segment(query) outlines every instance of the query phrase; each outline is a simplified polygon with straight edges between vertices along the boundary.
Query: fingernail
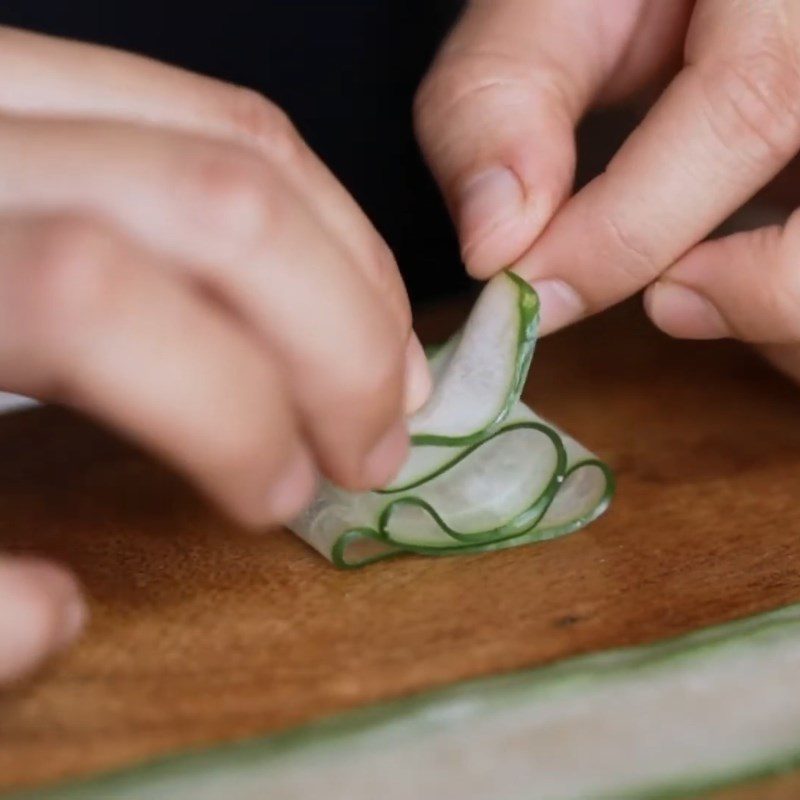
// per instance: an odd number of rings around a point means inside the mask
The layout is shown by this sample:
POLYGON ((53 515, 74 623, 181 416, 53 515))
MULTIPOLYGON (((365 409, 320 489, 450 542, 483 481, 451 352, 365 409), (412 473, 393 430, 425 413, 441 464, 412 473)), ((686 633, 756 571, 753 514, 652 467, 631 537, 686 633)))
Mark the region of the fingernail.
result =
POLYGON ((428 364, 422 345, 416 335, 412 332, 406 351, 405 380, 405 414, 410 414, 422 407, 429 397, 432 386, 432 381, 428 364))
POLYGON ((522 185, 515 174, 507 167, 493 167, 481 172, 466 181, 461 191, 458 213, 458 225, 463 249, 468 250, 500 224, 523 211, 525 197, 522 185))
POLYGON ((88 615, 86 605, 82 599, 78 597, 67 603, 63 608, 61 612, 61 625, 57 637, 56 646, 59 650, 65 648, 75 640, 84 628, 88 615))
POLYGON ((4 560, 3 567, 8 569, 16 586, 27 586, 40 595, 46 596, 53 613, 49 641, 48 652, 54 652, 60 650, 72 643, 84 627, 88 615, 85 603, 80 594, 80 589, 76 580, 69 572, 59 566, 35 557, 22 557, 4 560))
POLYGON ((55 606, 58 614, 51 647, 52 652, 63 650, 75 640, 83 629, 87 616, 87 609, 76 581, 73 576, 60 567, 45 561, 32 560, 23 563, 19 568, 28 579, 47 592, 55 606))
POLYGON ((369 453, 365 459, 364 466, 365 479, 372 488, 381 488, 388 484, 396 475, 405 459, 409 448, 409 438, 405 423, 401 421, 394 425, 378 442, 369 453))
POLYGON ((532 282, 532 286, 538 295, 540 303, 540 334, 545 335, 561 328, 581 318, 586 313, 586 306, 580 296, 569 284, 559 279, 544 279, 532 282))
POLYGON ((311 459, 305 449, 300 448, 277 479, 268 489, 267 498, 268 507, 272 518, 280 522, 288 522, 298 515, 310 502, 313 497, 317 478, 311 459))
POLYGON ((725 337, 730 335, 729 327, 719 312, 709 300, 697 292, 684 285, 670 281, 660 281, 649 287, 644 296, 644 303, 648 315, 655 325, 668 334, 684 338, 712 339, 725 337))

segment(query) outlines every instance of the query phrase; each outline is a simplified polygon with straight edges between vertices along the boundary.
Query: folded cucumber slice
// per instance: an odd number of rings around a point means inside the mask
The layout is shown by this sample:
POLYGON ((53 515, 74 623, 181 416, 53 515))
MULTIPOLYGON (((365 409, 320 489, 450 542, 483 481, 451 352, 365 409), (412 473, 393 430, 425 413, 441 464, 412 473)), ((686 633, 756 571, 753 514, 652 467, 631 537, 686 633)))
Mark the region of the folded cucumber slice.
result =
POLYGON ((268 797, 283 800, 363 800, 416 798, 420 800, 643 800, 682 797, 800 766, 800 606, 793 606, 661 643, 581 657, 551 666, 466 683, 416 697, 350 713, 270 738, 182 756, 81 784, 12 795, 8 800, 138 800, 142 798, 197 800, 268 797))
POLYGON ((463 328, 428 355, 435 386, 429 402, 409 420, 413 443, 408 460, 392 484, 386 490, 353 495, 324 482, 313 505, 290 526, 297 534, 340 567, 355 567, 404 552, 444 555, 492 550, 550 538, 577 530, 604 511, 613 492, 613 478, 608 468, 570 437, 542 419, 519 400, 535 347, 538 322, 538 299, 530 285, 508 271, 489 281, 463 328))
POLYGON ((434 361, 435 383, 431 396, 425 406, 409 418, 409 430, 415 444, 471 444, 502 421, 519 398, 523 388, 535 345, 538 326, 539 305, 537 296, 524 281, 507 271, 486 286, 460 334, 444 346, 434 361))

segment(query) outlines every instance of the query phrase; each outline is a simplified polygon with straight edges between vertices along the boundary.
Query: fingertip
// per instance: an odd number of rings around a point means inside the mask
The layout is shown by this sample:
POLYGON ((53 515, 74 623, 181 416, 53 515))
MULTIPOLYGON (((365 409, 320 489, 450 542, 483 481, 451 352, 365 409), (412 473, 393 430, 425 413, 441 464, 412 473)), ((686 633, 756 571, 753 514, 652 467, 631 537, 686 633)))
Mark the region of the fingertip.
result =
POLYGON ((723 338, 731 335, 730 328, 720 313, 711 301, 698 292, 682 284, 667 280, 662 280, 653 284, 645 291, 643 301, 646 313, 653 323, 666 334, 678 338, 701 339, 712 339, 723 338))
POLYGON ((73 642, 85 625, 87 610, 76 581, 70 573, 58 566, 37 558, 17 557, 0 560, 0 682, 13 680, 28 672, 47 657, 61 650, 73 642))
POLYGON ((432 387, 432 378, 424 350, 416 334, 412 332, 409 339, 406 350, 405 381, 405 414, 412 414, 424 405, 430 395, 432 387))
POLYGON ((379 489, 384 487, 395 477, 407 456, 410 444, 408 430, 404 421, 399 421, 393 425, 375 445, 368 454, 364 463, 364 475, 367 483, 364 488, 369 489, 379 489))
POLYGON ((309 504, 313 498, 316 489, 317 475, 311 456, 304 447, 299 447, 284 469, 267 490, 267 512, 270 518, 278 522, 287 523, 303 511, 309 504))

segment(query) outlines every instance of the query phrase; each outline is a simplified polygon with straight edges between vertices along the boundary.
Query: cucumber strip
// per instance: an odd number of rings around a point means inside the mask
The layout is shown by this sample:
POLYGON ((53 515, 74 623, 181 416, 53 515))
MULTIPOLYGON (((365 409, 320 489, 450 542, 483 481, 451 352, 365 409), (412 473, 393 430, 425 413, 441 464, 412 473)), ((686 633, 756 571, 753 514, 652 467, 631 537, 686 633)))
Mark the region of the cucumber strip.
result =
POLYGON ((566 458, 561 441, 545 428, 534 427, 534 423, 520 423, 502 429, 436 478, 407 493, 380 498, 384 508, 379 517, 379 528, 395 543, 421 546, 452 545, 454 538, 469 541, 496 539, 510 524, 519 529, 518 519, 530 509, 541 509, 540 516, 557 486, 557 476, 563 472, 566 458))
POLYGON ((429 367, 433 381, 435 382, 449 362, 452 355, 461 338, 461 331, 457 331, 452 337, 443 343, 426 348, 426 354, 429 367))
POLYGON ((576 658, 555 665, 468 682, 423 695, 349 713, 269 738, 188 754, 83 783, 10 795, 7 800, 138 800, 145 797, 196 800, 273 798, 277 800, 376 800, 435 800, 637 800, 679 798, 800 766, 800 604, 667 641, 576 658))
POLYGON ((606 466, 569 436, 544 420, 519 400, 535 346, 538 321, 538 300, 530 285, 508 272, 488 282, 465 326, 440 347, 427 351, 435 386, 430 402, 409 420, 414 434, 410 456, 393 483, 385 491, 351 494, 324 482, 313 505, 290 525, 296 533, 339 567, 356 567, 404 552, 435 555, 482 552, 552 538, 578 529, 605 511, 613 491, 613 477, 606 466))
POLYGON ((440 370, 430 398, 423 408, 409 418, 409 428, 414 444, 471 444, 501 422, 520 397, 536 342, 539 306, 537 296, 524 281, 512 273, 505 272, 487 284, 460 334, 452 346, 444 348, 444 369, 440 370))

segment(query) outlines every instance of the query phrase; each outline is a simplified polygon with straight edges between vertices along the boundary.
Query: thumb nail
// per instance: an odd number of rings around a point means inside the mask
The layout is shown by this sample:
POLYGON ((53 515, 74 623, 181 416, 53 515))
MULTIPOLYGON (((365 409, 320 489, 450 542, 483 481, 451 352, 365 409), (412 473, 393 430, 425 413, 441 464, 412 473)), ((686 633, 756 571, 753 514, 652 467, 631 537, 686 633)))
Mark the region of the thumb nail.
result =
POLYGON ((412 332, 406 350, 405 381, 405 414, 410 414, 418 410, 427 400, 430 394, 432 386, 432 380, 427 360, 422 346, 416 335, 412 332))
POLYGON ((514 173, 506 167, 492 167, 479 173, 466 181, 461 191, 458 213, 458 224, 463 250, 467 252, 502 224, 523 212, 525 199, 522 185, 514 173))
POLYGON ((389 483, 399 470, 408 453, 409 443, 409 438, 406 426, 404 421, 399 421, 390 428, 367 455, 365 462, 365 476, 372 489, 382 488, 389 483))
POLYGON ((680 338, 714 339, 731 335, 729 327, 720 313, 708 299, 687 286, 670 281, 661 281, 652 285, 645 293, 644 302, 648 315, 655 325, 666 333, 680 338))

